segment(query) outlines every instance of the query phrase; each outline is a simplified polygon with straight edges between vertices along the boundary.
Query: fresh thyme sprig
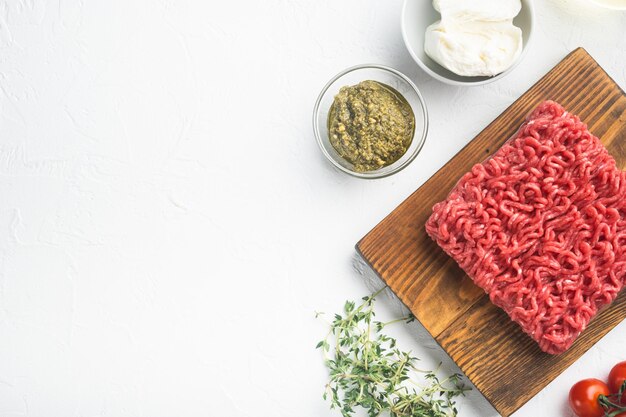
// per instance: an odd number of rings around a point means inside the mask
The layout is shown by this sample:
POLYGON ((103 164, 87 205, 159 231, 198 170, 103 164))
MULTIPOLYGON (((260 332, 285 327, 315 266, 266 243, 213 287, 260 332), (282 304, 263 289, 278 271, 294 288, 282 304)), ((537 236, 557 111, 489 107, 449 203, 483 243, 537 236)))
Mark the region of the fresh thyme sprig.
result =
POLYGON ((323 396, 325 400, 330 400, 331 409, 339 409, 343 417, 350 417, 358 406, 366 409, 370 417, 385 415, 392 417, 449 417, 456 416, 457 412, 453 398, 464 393, 468 389, 463 386, 460 374, 454 374, 443 380, 439 380, 434 371, 421 371, 414 365, 418 359, 396 347, 396 340, 382 333, 383 328, 393 323, 414 321, 413 315, 385 323, 372 320, 375 314, 373 309, 375 298, 382 290, 363 298, 362 304, 356 306, 355 302, 349 301, 345 302, 343 315, 336 314, 326 337, 316 346, 323 351, 325 362, 329 370, 330 378, 323 396), (418 373, 422 373, 425 385, 418 384, 417 379, 418 373))

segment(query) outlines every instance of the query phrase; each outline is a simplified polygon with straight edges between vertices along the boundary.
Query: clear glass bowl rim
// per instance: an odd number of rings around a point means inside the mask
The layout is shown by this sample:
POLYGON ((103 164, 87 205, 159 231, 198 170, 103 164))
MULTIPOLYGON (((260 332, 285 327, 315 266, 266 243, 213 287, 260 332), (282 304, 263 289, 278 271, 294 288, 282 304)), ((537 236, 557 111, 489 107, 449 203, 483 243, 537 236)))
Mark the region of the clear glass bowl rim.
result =
MULTIPOLYGON (((417 156, 420 152, 425 142, 427 135, 429 126, 428 113, 424 99, 421 93, 415 84, 405 75, 399 71, 387 66, 378 64, 362 64, 347 68, 336 75, 324 86, 315 103, 313 114, 313 129, 319 147, 326 158, 329 161, 337 168, 343 172, 358 178, 372 179, 383 178, 394 174, 400 171, 410 164, 417 156), (339 164, 332 155, 330 155, 324 146, 323 139, 318 127, 318 122, 321 102, 328 92, 331 86, 338 80, 344 76, 352 72, 364 69, 375 69, 391 73, 406 82, 416 94, 420 103, 422 115, 424 122, 422 130, 421 137, 417 138, 417 130, 414 135, 413 141, 420 140, 407 160, 395 167, 395 163, 385 168, 394 167, 386 172, 379 172, 385 169, 366 172, 355 172, 339 164)), ((417 108, 412 110, 416 112, 417 108)))

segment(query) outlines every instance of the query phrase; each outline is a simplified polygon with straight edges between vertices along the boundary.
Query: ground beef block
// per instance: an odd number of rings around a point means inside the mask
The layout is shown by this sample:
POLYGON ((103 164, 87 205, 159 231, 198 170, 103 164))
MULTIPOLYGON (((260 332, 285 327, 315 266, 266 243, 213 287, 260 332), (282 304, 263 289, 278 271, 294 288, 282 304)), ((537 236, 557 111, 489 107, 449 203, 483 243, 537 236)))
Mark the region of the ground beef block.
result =
POLYGON ((547 353, 556 354, 566 351, 601 308, 612 302, 626 283, 626 177, 598 139, 588 131, 586 125, 555 102, 547 101, 537 107, 514 137, 485 162, 476 165, 460 179, 446 200, 435 205, 425 230, 466 272, 490 297, 491 301, 505 311, 547 353))

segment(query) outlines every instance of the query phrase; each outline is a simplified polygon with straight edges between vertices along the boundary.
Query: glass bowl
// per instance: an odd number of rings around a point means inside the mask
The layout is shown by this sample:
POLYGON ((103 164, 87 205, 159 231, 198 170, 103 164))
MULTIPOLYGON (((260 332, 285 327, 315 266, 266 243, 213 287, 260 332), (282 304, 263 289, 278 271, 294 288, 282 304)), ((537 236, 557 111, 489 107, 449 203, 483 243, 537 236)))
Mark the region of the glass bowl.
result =
POLYGON ((426 106, 422 96, 415 84, 407 77, 398 71, 383 65, 367 64, 348 68, 331 79, 321 92, 315 104, 313 116, 313 126, 315 135, 320 148, 328 160, 338 169, 355 177, 367 179, 383 178, 398 172, 410 164, 419 153, 424 144, 428 129, 428 116, 426 106), (327 123, 328 115, 335 96, 339 91, 341 87, 354 85, 366 80, 372 80, 388 85, 402 94, 412 108, 415 118, 415 130, 410 146, 401 158, 389 165, 373 171, 359 172, 355 170, 353 165, 339 155, 330 142, 327 123))

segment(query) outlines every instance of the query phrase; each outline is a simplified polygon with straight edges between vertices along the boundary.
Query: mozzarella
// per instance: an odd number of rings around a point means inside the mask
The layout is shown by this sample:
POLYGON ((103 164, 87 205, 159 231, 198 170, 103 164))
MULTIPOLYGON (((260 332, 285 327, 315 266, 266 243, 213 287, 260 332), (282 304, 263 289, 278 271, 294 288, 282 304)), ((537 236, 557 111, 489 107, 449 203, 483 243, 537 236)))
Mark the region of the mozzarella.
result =
POLYGON ((442 66, 461 76, 494 76, 509 69, 520 56, 523 46, 522 31, 511 22, 521 9, 521 0, 433 0, 433 7, 441 13, 442 19, 427 28, 424 47, 426 54, 442 66))
POLYGON ((520 56, 523 44, 521 30, 508 22, 467 22, 460 24, 440 21, 428 27, 425 40, 425 51, 431 58, 444 67, 459 75, 466 76, 494 76, 508 69, 520 56))

